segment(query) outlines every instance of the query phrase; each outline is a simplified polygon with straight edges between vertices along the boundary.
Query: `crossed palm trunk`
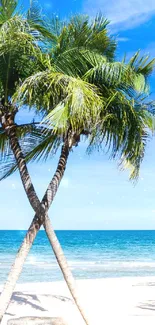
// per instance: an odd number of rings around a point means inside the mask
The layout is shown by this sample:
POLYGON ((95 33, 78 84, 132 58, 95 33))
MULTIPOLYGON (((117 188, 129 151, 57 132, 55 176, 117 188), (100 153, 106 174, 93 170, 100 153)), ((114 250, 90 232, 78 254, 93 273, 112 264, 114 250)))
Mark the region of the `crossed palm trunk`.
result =
POLYGON ((12 295, 17 281, 22 271, 23 266, 29 252, 37 234, 41 226, 43 225, 55 255, 60 268, 76 305, 80 312, 85 324, 89 325, 88 319, 86 317, 80 302, 76 291, 75 282, 60 244, 54 231, 47 213, 49 208, 52 203, 55 196, 57 192, 59 185, 64 174, 68 158, 72 145, 70 139, 66 138, 62 147, 61 153, 57 167, 54 175, 49 185, 41 202, 39 200, 36 193, 29 174, 26 164, 16 133, 15 125, 14 123, 10 126, 5 127, 5 130, 9 138, 11 148, 13 152, 17 162, 22 182, 26 193, 30 203, 35 212, 35 215, 18 252, 15 260, 12 266, 7 280, 5 284, 2 292, 0 298, 0 324, 9 304, 12 295))

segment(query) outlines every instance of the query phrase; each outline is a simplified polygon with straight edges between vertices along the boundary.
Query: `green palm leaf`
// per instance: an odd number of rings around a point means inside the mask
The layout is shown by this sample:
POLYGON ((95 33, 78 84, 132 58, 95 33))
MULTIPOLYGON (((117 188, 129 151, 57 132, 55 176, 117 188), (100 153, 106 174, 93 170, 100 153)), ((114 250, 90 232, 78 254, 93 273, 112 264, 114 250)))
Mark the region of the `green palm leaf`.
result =
MULTIPOLYGON (((16 134, 20 143, 23 153, 27 162, 28 162, 32 159, 41 158, 45 157, 46 158, 49 153, 54 154, 59 146, 58 145, 59 142, 57 137, 51 134, 52 133, 46 135, 46 140, 44 136, 45 127, 39 125, 39 123, 33 123, 29 124, 25 124, 16 126, 16 134), (46 145, 46 151, 45 148, 45 143, 46 145)), ((15 158, 11 150, 8 138, 4 130, 1 127, 0 132, 0 167, 1 165, 0 172, 0 180, 8 177, 18 169, 15 158)))
POLYGON ((13 94, 18 84, 27 76, 34 72, 34 69, 36 69, 37 59, 36 59, 39 54, 39 49, 33 41, 33 37, 27 31, 27 27, 20 17, 15 16, 9 20, 9 22, 4 23, 0 30, 0 71, 1 97, 5 96, 5 102, 7 102, 9 97, 13 94))
POLYGON ((19 1, 13 0, 1 0, 0 3, 0 27, 12 17, 17 12, 18 2, 19 1))
POLYGON ((114 56, 114 52, 116 48, 116 43, 114 39, 108 35, 106 26, 107 28, 108 21, 101 15, 95 16, 97 17, 90 22, 88 16, 81 15, 77 15, 72 18, 69 22, 61 22, 58 18, 54 18, 51 22, 51 31, 55 34, 57 38, 57 42, 52 46, 51 51, 53 57, 56 57, 65 51, 72 48, 80 48, 82 47, 86 49, 91 49, 89 50, 95 49, 99 53, 107 56, 111 60, 114 56))

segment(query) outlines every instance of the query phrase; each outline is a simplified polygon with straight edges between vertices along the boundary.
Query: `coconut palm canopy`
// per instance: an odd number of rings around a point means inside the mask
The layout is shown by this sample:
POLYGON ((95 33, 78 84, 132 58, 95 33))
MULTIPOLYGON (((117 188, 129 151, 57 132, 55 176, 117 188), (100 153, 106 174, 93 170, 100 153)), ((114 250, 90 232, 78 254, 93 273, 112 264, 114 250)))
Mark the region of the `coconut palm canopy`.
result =
MULTIPOLYGON (((29 125, 16 126, 16 132, 27 160, 45 158, 49 157, 54 154, 69 134, 74 135, 74 145, 78 144, 83 137, 87 139, 89 153, 94 148, 101 149, 107 147, 113 157, 119 155, 122 161, 132 164, 133 169, 130 177, 137 177, 149 132, 152 127, 152 117, 150 113, 153 103, 147 103, 147 97, 149 93, 149 85, 148 78, 154 68, 154 60, 149 61, 149 57, 141 57, 139 51, 127 62, 119 62, 115 61, 116 41, 109 34, 107 30, 108 21, 100 14, 91 22, 87 16, 76 16, 65 22, 61 22, 57 17, 44 23, 37 11, 35 17, 35 9, 29 11, 26 18, 14 13, 16 1, 9 1, 12 5, 10 19, 1 24, 0 33, 0 57, 1 117, 13 110, 15 115, 24 104, 42 113, 43 119, 41 125, 36 126, 33 122, 29 125)), ((1 178, 6 177, 16 169, 15 162, 10 149, 6 131, 4 125, 0 131, 0 144, 2 168, 1 178)), ((2 10, 1 16, 5 16, 2 10)))

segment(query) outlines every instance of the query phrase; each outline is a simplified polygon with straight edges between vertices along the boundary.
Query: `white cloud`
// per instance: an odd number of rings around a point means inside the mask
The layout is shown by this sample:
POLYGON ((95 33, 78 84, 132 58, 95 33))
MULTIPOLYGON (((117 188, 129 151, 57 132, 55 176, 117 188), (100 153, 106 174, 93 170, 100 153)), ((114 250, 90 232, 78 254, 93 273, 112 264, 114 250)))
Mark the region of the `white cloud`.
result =
POLYGON ((153 0, 146 0, 148 1, 140 0, 130 0, 126 1, 122 0, 110 0, 112 1, 107 0, 103 1, 104 0, 85 0, 84 5, 84 12, 87 13, 92 16, 99 12, 101 12, 111 21, 113 26, 115 30, 124 29, 129 29, 134 27, 149 19, 149 17, 155 13, 155 1, 153 0))

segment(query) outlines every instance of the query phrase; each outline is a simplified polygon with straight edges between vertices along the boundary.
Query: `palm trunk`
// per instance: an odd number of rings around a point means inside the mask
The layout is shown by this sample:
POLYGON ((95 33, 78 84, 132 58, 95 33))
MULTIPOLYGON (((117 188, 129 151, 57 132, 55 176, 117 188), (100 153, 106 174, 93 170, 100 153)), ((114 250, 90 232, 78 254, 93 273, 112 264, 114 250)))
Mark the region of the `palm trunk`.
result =
POLYGON ((57 191, 65 170, 69 154, 69 150, 68 143, 63 145, 57 169, 55 174, 52 180, 49 185, 41 203, 41 205, 39 201, 39 209, 38 207, 38 203, 36 203, 38 200, 28 172, 24 158, 16 136, 13 132, 9 132, 10 144, 16 158, 18 165, 23 184, 31 205, 36 206, 36 209, 39 213, 35 216, 33 221, 21 246, 18 252, 15 262, 12 267, 7 281, 5 285, 2 293, 0 297, 0 323, 6 310, 8 306, 14 289, 23 267, 24 263, 35 238, 40 228, 43 223, 58 262, 60 267, 63 272, 64 277, 75 302, 86 324, 88 325, 88 322, 81 306, 80 305, 78 297, 75 290, 75 285, 73 277, 70 271, 60 245, 52 228, 51 229, 50 221, 46 214, 52 202, 57 191), (29 193, 31 197, 29 199, 29 193), (44 214, 41 213, 44 211, 44 214))
MULTIPOLYGON (((45 219, 43 225, 45 229, 48 238, 51 245, 56 258, 63 275, 74 301, 86 325, 89 325, 89 322, 82 307, 78 296, 74 278, 71 272, 64 254, 60 244, 56 235, 53 229, 49 218, 45 216, 45 219)), ((50 206, 58 189, 59 185, 64 174, 69 153, 68 143, 62 147, 61 155, 56 172, 50 184, 49 185, 47 190, 42 201, 45 205, 48 210, 50 206)))
POLYGON ((31 247, 38 232, 41 226, 39 219, 35 216, 30 226, 21 246, 16 256, 14 263, 11 268, 8 278, 5 284, 2 292, 0 296, 0 324, 7 309, 16 284, 19 277, 22 271, 24 263, 26 259, 31 247))
POLYGON ((61 270, 68 287, 71 294, 76 305, 79 310, 82 317, 86 325, 89 325, 89 321, 86 315, 82 306, 78 295, 75 281, 64 254, 60 244, 53 228, 52 227, 51 223, 49 218, 45 218, 44 227, 49 240, 51 244, 56 258, 59 266, 61 270))
POLYGON ((26 193, 29 201, 33 209, 37 214, 37 211, 40 215, 40 201, 36 193, 29 174, 25 161, 24 156, 19 143, 16 133, 16 127, 13 123, 12 125, 6 128, 6 132, 9 138, 10 144, 10 146, 12 150, 17 163, 20 174, 21 179, 26 193))

